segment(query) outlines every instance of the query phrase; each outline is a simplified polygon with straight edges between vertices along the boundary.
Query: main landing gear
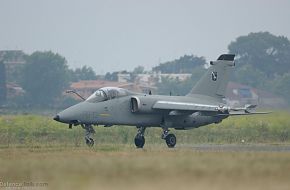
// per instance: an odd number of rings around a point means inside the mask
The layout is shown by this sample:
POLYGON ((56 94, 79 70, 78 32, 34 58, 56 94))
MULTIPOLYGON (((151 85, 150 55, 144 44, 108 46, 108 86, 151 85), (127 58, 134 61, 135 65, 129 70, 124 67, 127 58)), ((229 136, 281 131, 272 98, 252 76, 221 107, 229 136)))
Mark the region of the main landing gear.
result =
POLYGON ((88 146, 91 147, 94 145, 94 141, 92 137, 91 139, 91 135, 95 133, 95 131, 93 127, 92 126, 92 125, 87 124, 83 124, 81 125, 84 130, 85 128, 85 141, 88 146))
POLYGON ((146 128, 144 127, 137 127, 138 129, 138 131, 136 135, 134 140, 135 142, 136 147, 139 148, 143 148, 144 144, 145 144, 145 140, 144 133, 146 128))
POLYGON ((176 144, 176 136, 173 134, 169 134, 169 132, 168 128, 163 128, 163 135, 162 133, 161 138, 165 140, 166 143, 169 148, 174 148, 176 144))
MULTIPOLYGON (((169 132, 168 128, 163 128, 163 132, 161 136, 161 138, 165 140, 166 143, 169 148, 174 148, 176 144, 176 136, 173 134, 169 134, 169 132)), ((145 143, 145 139, 144 134, 146 128, 144 127, 137 127, 138 131, 135 137, 134 141, 137 148, 143 148, 145 143)))

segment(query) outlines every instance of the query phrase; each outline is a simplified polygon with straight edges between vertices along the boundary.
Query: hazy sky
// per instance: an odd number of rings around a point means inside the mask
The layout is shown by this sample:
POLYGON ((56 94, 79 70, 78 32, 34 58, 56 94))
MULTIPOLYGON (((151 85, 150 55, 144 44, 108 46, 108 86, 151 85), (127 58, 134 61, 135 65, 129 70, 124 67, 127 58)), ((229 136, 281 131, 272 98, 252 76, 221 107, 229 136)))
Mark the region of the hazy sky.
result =
POLYGON ((104 74, 109 71, 130 70, 139 65, 143 65, 147 70, 161 62, 163 62, 177 58, 185 54, 193 54, 204 57, 209 61, 215 59, 221 54, 227 52, 227 45, 241 35, 246 35, 251 32, 268 31, 276 35, 283 35, 290 38, 290 0, 284 0, 113 0, 0 0, 0 50, 13 49, 20 49, 27 53, 31 53, 37 50, 50 50, 66 57, 69 66, 73 68, 85 65, 91 66, 99 74, 104 74))

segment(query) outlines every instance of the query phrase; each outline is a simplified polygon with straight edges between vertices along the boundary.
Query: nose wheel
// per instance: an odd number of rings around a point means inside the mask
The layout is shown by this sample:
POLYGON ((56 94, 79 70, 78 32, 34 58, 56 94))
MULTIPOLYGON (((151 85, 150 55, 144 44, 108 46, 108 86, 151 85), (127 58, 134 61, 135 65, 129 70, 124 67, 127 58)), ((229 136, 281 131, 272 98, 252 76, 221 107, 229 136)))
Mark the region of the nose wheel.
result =
POLYGON ((81 125, 84 130, 85 128, 85 141, 88 146, 91 147, 94 145, 94 141, 92 137, 91 139, 91 135, 95 133, 95 131, 93 127, 92 126, 92 125, 87 124, 83 124, 81 125))
POLYGON ((92 147, 93 147, 94 143, 94 142, 93 138, 88 138, 90 139, 85 139, 86 141, 87 146, 92 147))

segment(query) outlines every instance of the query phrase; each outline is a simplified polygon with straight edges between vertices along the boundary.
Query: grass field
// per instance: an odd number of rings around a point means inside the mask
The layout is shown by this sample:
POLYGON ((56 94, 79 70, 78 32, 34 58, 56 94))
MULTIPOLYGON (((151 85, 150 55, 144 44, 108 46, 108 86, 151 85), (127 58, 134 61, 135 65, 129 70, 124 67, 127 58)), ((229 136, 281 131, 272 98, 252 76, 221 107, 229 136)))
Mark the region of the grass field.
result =
MULTIPOLYGON (((277 112, 267 115, 257 115, 251 116, 233 117, 226 119, 221 123, 217 125, 215 124, 187 131, 180 131, 172 130, 177 137, 177 144, 183 144, 224 143, 228 144, 237 143, 241 143, 242 139, 246 143, 290 143, 290 112, 277 112)), ((50 117, 39 116, 35 115, 4 115, 0 117, 0 147, 6 147, 17 146, 28 147, 39 146, 43 147, 60 146, 72 146, 77 147, 84 146, 84 130, 77 126, 69 130, 67 125, 56 122, 50 117)), ((95 138, 97 144, 132 144, 135 135, 137 131, 135 127, 123 126, 117 126, 106 128, 100 126, 95 128, 96 130, 95 138)), ((160 138, 162 130, 159 128, 150 128, 145 131, 146 144, 164 144, 164 141, 160 138)))
POLYGON ((35 188, 38 189, 152 189, 221 189, 225 190, 229 189, 289 189, 290 185, 290 152, 234 152, 194 151, 189 148, 164 149, 164 147, 148 145, 144 150, 134 148, 130 146, 104 145, 100 145, 98 148, 90 149, 84 147, 78 148, 35 148, 31 149, 23 148, 2 148, 0 151, 0 159, 1 167, 0 174, 2 182, 20 182, 47 183, 47 186, 35 188))
POLYGON ((152 128, 146 131, 146 144, 144 149, 136 149, 132 143, 137 129, 130 127, 114 127, 110 128, 96 127, 96 146, 91 149, 86 147, 83 142, 83 131, 78 127, 72 130, 68 129, 66 125, 59 124, 47 117, 31 115, 5 116, 0 116, 0 189, 117 189, 179 189, 219 189, 224 190, 231 189, 290 189, 290 152, 254 151, 223 151, 214 149, 206 150, 198 150, 193 148, 194 145, 203 144, 239 144, 239 146, 251 146, 251 144, 275 144, 275 146, 290 146, 290 116, 288 112, 279 112, 265 116, 234 117, 226 120, 220 124, 207 126, 189 131, 171 131, 176 134, 178 142, 177 148, 168 149, 163 140, 160 139, 161 130, 152 128), (26 182, 26 188, 6 188, 7 182, 11 185, 26 182), (36 183, 40 183, 41 187, 35 187, 36 183), (246 143, 241 143, 242 139, 246 143))

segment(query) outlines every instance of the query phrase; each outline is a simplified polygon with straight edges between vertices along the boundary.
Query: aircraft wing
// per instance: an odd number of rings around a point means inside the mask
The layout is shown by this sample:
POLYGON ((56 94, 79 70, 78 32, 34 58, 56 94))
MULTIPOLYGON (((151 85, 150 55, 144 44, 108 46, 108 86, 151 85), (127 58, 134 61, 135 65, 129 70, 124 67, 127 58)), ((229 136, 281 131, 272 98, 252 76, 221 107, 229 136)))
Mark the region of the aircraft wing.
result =
POLYGON ((170 111, 170 115, 174 115, 185 114, 189 112, 190 113, 197 111, 212 112, 217 112, 217 116, 232 116, 245 115, 264 114, 268 114, 272 112, 251 112, 252 109, 256 107, 256 105, 246 105, 245 107, 241 108, 237 108, 221 107, 217 105, 203 104, 192 103, 184 102, 163 101, 158 101, 153 105, 153 109, 167 110, 170 111), (225 111, 230 111, 226 114, 225 111))
POLYGON ((168 110, 172 110, 189 111, 203 111, 216 112, 219 110, 219 106, 215 105, 202 104, 192 103, 182 102, 164 101, 157 101, 153 106, 152 108, 155 109, 168 110))

